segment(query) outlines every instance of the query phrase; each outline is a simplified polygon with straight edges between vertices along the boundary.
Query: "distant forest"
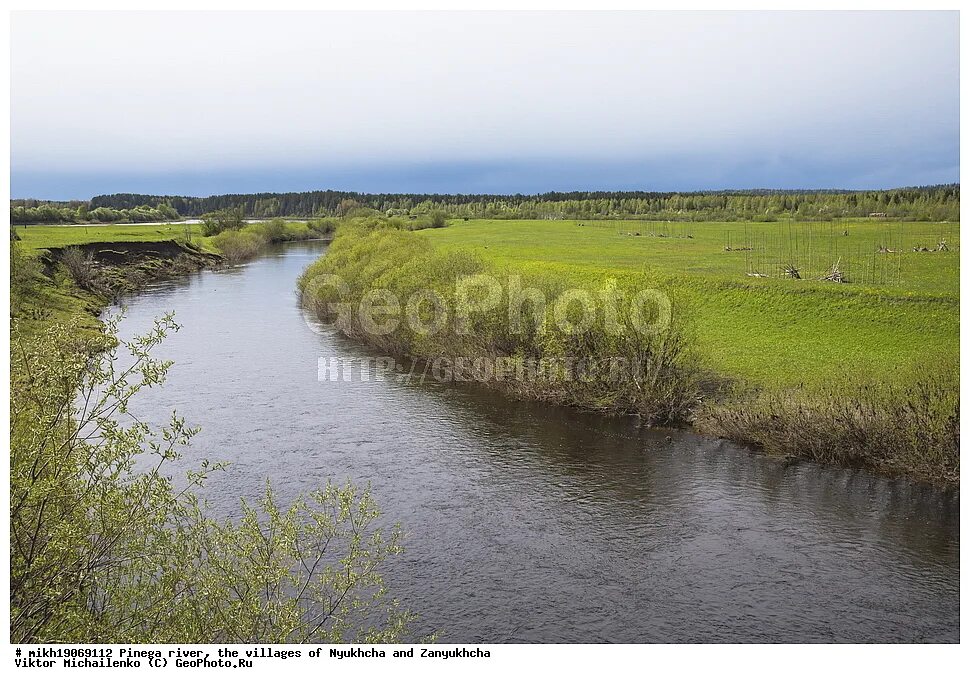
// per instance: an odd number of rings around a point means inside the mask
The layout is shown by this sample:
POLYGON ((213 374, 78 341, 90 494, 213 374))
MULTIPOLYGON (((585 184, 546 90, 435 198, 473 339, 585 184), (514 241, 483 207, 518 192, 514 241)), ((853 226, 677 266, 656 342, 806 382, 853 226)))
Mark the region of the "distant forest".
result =
POLYGON ((133 222, 171 220, 177 217, 197 217, 213 211, 240 210, 248 218, 340 216, 365 209, 391 216, 418 216, 441 212, 452 218, 537 219, 612 219, 639 218, 655 220, 713 221, 772 221, 790 218, 798 220, 826 220, 845 217, 883 216, 899 220, 959 221, 960 184, 955 184, 872 191, 806 190, 757 190, 702 192, 552 192, 534 195, 363 193, 330 190, 284 193, 231 194, 206 197, 162 196, 124 193, 96 196, 88 202, 47 202, 36 200, 15 200, 10 203, 12 224, 39 223, 133 222))

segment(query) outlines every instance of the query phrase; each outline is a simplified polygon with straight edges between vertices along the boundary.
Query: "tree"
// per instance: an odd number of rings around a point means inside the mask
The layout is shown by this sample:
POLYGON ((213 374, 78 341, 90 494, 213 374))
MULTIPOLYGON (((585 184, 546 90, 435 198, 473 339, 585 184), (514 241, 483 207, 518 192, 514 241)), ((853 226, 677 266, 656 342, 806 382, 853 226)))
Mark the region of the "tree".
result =
POLYGON ((347 198, 340 201, 336 211, 337 216, 344 216, 354 209, 360 206, 360 203, 354 199, 347 198))
POLYGON ((243 210, 240 206, 235 208, 220 210, 203 214, 201 218, 203 227, 203 234, 206 236, 213 236, 227 230, 237 230, 243 227, 245 223, 243 210))

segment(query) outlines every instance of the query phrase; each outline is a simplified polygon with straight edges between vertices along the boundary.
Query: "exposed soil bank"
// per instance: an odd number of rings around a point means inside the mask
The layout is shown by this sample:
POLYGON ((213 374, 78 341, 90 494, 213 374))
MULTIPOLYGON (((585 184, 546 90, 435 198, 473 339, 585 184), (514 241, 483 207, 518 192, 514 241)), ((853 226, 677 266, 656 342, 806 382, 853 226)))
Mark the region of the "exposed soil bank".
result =
POLYGON ((84 289, 106 297, 112 297, 120 293, 136 291, 150 282, 171 276, 189 273, 220 264, 224 260, 220 255, 204 251, 191 244, 172 240, 149 242, 99 242, 61 247, 48 248, 41 258, 46 274, 51 275, 59 264, 63 264, 70 272, 76 283, 84 289))
POLYGON ((180 256, 187 256, 209 262, 216 262, 220 260, 220 256, 205 252, 192 245, 171 240, 150 242, 101 242, 87 243, 82 245, 47 248, 48 255, 41 259, 51 263, 58 260, 67 249, 79 249, 88 254, 97 262, 106 265, 119 265, 135 263, 149 258, 174 260, 180 256))

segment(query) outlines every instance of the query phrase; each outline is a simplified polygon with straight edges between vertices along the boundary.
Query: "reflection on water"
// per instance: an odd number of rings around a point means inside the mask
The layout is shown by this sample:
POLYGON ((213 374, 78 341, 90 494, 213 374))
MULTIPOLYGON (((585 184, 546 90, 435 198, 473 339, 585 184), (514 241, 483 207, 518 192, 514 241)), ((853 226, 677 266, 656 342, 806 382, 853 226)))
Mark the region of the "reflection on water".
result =
POLYGON ((957 496, 849 471, 763 458, 730 444, 682 432, 642 429, 633 418, 608 418, 506 399, 468 385, 408 384, 398 376, 385 382, 317 382, 318 356, 362 357, 369 352, 320 324, 306 324, 296 298, 294 279, 326 248, 323 242, 284 246, 243 267, 194 275, 161 285, 130 300, 122 334, 144 331, 158 313, 174 310, 183 330, 166 341, 161 355, 176 361, 166 385, 139 398, 139 411, 162 422, 173 408, 204 428, 187 453, 186 466, 204 457, 233 461, 230 471, 211 478, 208 497, 218 513, 236 513, 240 497, 255 497, 268 477, 285 497, 323 484, 330 478, 370 484, 389 520, 400 521, 408 532, 407 551, 386 570, 391 590, 420 615, 423 630, 440 629, 451 642, 886 641, 957 641, 959 637, 959 529, 957 496))

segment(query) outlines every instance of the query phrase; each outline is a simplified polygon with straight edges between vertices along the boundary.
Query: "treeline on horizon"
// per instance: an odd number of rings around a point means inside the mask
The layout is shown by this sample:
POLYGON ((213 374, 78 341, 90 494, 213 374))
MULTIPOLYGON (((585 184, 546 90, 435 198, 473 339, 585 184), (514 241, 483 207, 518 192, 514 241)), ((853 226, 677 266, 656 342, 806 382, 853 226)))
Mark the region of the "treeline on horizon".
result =
POLYGON ((231 194, 197 197, 121 193, 95 196, 88 202, 44 202, 37 200, 15 200, 11 202, 11 223, 104 222, 154 220, 161 214, 196 217, 213 211, 240 210, 249 218, 341 216, 361 207, 392 216, 418 216, 440 211, 453 218, 532 219, 613 219, 636 218, 654 220, 721 221, 825 220, 876 215, 900 220, 959 221, 960 184, 942 185, 866 191, 821 190, 738 190, 685 192, 605 191, 549 192, 535 195, 366 193, 329 190, 304 192, 231 194))
POLYGON ((75 224, 142 223, 179 221, 183 217, 169 204, 160 201, 153 206, 146 204, 121 209, 103 206, 92 208, 91 203, 78 201, 62 202, 40 202, 33 200, 12 200, 10 210, 10 225, 28 225, 75 224))

